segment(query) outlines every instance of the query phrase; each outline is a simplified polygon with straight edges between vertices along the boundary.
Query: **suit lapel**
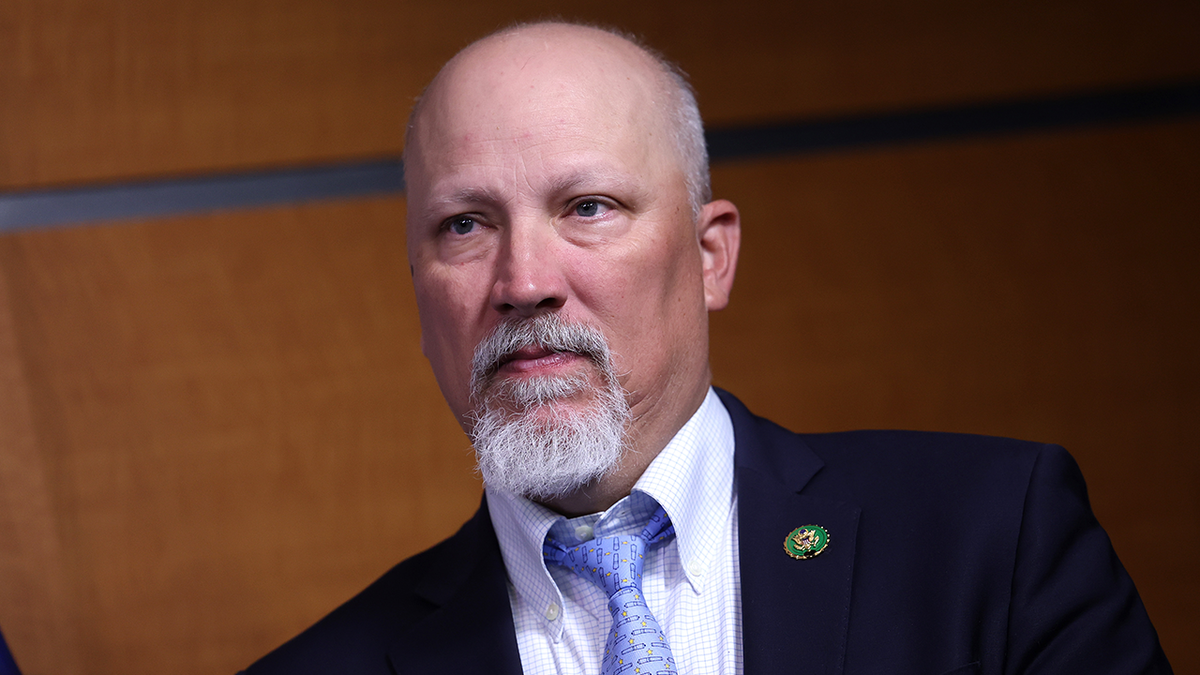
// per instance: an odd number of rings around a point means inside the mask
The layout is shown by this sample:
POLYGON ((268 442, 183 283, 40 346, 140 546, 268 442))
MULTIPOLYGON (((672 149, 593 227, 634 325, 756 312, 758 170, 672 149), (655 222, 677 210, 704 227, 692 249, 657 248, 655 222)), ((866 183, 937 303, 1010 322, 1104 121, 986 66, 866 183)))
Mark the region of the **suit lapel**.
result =
POLYGON ((387 654, 396 674, 439 672, 471 674, 478 673, 519 675, 522 671, 511 615, 506 573, 485 501, 473 519, 455 536, 462 541, 452 549, 460 553, 429 572, 424 583, 418 585, 414 592, 437 608, 418 623, 398 635, 387 654))
MULTIPOLYGON (((717 390, 733 420, 735 435, 735 467, 739 504, 739 550, 741 571, 744 672, 748 675, 798 672, 841 675, 844 663, 859 510, 847 493, 822 475, 823 462, 794 434, 754 415, 728 393, 717 390), (813 559, 795 560, 784 553, 784 539, 796 526, 818 524, 830 532, 829 548, 813 559)), ((457 555, 429 573, 427 582, 415 590, 436 609, 415 625, 398 635, 388 653, 396 674, 432 672, 520 674, 522 669, 511 616, 505 569, 485 501, 473 519, 458 535, 457 555)))
POLYGON ((754 415, 728 393, 718 391, 733 419, 736 446, 735 459, 739 516, 739 550, 741 571, 744 672, 749 674, 802 672, 841 675, 844 663, 857 529, 860 511, 847 494, 820 475, 824 464, 796 435, 754 415), (797 527, 812 524, 823 526, 830 534, 828 549, 812 559, 794 560, 784 550, 785 537, 797 527))

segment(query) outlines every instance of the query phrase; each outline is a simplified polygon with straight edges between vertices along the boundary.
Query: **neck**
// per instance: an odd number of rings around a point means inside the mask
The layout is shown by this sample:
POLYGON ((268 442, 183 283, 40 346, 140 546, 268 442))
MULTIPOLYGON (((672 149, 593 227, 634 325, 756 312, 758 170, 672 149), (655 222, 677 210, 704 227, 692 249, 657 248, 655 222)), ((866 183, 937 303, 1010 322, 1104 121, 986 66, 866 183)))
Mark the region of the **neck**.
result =
POLYGON ((610 474, 589 483, 577 490, 562 496, 537 502, 550 509, 569 518, 605 511, 618 501, 628 495, 642 474, 658 452, 643 462, 631 463, 623 461, 622 466, 610 474))

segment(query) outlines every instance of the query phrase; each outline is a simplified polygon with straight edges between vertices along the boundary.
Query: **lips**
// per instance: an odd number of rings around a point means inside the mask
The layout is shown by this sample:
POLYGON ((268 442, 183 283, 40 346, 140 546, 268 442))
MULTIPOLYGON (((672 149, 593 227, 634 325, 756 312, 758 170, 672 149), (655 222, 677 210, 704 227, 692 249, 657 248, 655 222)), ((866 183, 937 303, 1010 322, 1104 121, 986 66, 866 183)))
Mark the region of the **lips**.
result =
POLYGON ((552 368, 569 363, 583 356, 577 352, 569 351, 560 351, 539 345, 530 345, 516 350, 500 358, 495 371, 511 374, 527 373, 548 368, 552 368))
POLYGON ((580 366, 588 361, 608 374, 612 371, 610 351, 604 337, 598 330, 581 323, 568 322, 553 312, 530 318, 508 318, 500 322, 476 347, 471 366, 471 390, 473 396, 485 394, 498 376, 516 381, 539 376, 581 376, 580 366))

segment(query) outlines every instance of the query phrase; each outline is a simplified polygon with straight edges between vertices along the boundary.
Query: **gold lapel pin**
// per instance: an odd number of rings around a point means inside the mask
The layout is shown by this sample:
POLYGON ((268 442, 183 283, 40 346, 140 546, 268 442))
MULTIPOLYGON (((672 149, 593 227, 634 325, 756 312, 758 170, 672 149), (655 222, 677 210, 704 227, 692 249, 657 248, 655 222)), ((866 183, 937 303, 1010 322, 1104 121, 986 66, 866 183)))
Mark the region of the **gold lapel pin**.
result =
POLYGON ((816 556, 825 551, 828 546, 830 539, 828 531, 819 525, 805 525, 795 529, 785 538, 784 547, 786 554, 795 559, 808 559, 816 556))

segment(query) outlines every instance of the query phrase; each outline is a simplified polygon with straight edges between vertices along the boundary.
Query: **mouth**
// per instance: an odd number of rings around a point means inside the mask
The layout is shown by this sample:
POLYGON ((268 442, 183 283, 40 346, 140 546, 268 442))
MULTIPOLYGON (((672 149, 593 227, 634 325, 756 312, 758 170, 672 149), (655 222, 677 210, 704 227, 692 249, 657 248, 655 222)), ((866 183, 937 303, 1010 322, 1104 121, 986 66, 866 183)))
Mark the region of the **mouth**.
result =
POLYGON ((498 359, 492 374, 519 375, 532 375, 541 374, 574 364, 579 359, 588 358, 579 352, 555 350, 541 345, 529 345, 512 351, 498 359))
POLYGON ((598 330, 579 323, 568 323, 555 314, 546 314, 530 319, 508 319, 498 324, 476 347, 471 367, 471 390, 473 396, 484 396, 495 385, 502 385, 500 390, 537 383, 548 386, 584 386, 598 374, 608 378, 611 370, 611 358, 607 343, 598 330))

